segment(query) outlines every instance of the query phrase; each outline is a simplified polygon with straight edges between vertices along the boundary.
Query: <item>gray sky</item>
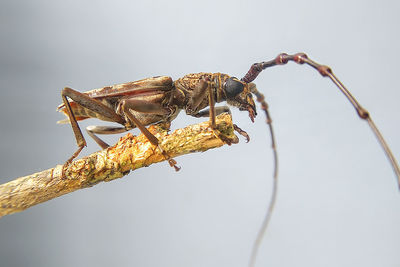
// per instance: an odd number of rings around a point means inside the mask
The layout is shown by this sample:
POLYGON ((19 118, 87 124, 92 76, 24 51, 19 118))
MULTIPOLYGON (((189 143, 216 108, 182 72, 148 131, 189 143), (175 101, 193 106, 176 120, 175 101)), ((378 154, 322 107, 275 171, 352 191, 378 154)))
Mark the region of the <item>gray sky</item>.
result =
MULTIPOLYGON (((223 72, 242 78, 252 63, 272 59, 279 53, 304 51, 317 61, 331 66, 337 75, 372 115, 396 155, 400 157, 400 115, 398 79, 400 7, 397 1, 250 1, 47 1, 4 1, 0 2, 0 150, 0 183, 63 163, 77 149, 70 126, 55 124, 64 116, 54 111, 61 101, 60 92, 65 85, 82 91, 157 75, 168 75, 176 79, 188 73, 203 72, 223 72)), ((177 158, 182 170, 176 174, 165 162, 139 170, 120 180, 72 193, 0 220, 0 266, 180 266, 237 267, 247 266, 251 248, 265 212, 272 185, 272 156, 267 128, 262 113, 253 125, 245 112, 233 111, 234 121, 251 135, 252 140, 247 145, 243 140, 237 145, 177 158)), ((359 119, 350 104, 332 84, 310 68, 292 64, 263 72, 255 81, 268 100, 274 121, 280 160, 280 189, 275 212, 261 248, 256 266, 365 266, 399 266, 400 232, 400 199, 392 169, 367 124, 359 119)), ((198 121, 182 114, 172 123, 175 129, 198 121)), ((88 146, 81 155, 86 155, 100 148, 87 136, 88 146)), ((83 127, 102 123, 93 120, 82 123, 83 127)), ((117 140, 116 136, 105 139, 111 143, 117 140)))

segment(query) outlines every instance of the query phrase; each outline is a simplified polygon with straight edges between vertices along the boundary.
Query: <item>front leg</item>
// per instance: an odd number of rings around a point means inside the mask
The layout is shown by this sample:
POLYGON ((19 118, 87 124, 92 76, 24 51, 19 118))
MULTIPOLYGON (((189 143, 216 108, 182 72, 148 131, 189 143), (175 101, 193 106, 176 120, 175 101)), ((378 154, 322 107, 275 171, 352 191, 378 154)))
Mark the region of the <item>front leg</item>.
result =
MULTIPOLYGON (((231 114, 231 111, 229 107, 227 106, 218 106, 220 107, 215 107, 214 110, 215 116, 217 116, 223 113, 227 113, 231 114)), ((204 117, 210 117, 211 112, 209 108, 200 111, 192 115, 193 116, 197 118, 204 117)))
POLYGON ((208 114, 210 119, 210 125, 212 129, 216 129, 216 124, 215 119, 216 121, 215 104, 214 95, 211 84, 210 80, 208 78, 202 77, 196 87, 194 89, 186 107, 186 112, 188 115, 197 116, 194 114, 198 114, 199 105, 201 104, 207 92, 208 92, 208 96, 209 104, 208 114))
MULTIPOLYGON (((227 113, 231 114, 231 111, 229 107, 227 106, 218 106, 220 107, 215 107, 215 114, 216 116, 223 113, 227 113)), ((243 130, 235 124, 233 124, 234 130, 244 137, 246 138, 246 142, 247 144, 250 140, 250 138, 247 132, 243 130)), ((209 117, 211 112, 211 110, 210 109, 206 109, 193 114, 193 116, 198 118, 201 117, 209 117)))

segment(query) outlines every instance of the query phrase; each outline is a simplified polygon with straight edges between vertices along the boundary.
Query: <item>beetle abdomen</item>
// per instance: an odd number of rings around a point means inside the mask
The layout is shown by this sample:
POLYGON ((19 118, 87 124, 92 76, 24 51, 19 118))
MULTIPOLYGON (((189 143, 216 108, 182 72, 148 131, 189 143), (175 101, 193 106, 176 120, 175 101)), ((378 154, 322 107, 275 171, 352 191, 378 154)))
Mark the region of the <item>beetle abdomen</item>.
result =
MULTIPOLYGON (((79 121, 84 120, 90 118, 96 118, 105 121, 114 121, 91 110, 84 107, 80 105, 75 102, 70 102, 71 109, 74 114, 76 120, 79 121)), ((107 106, 115 110, 115 106, 118 100, 111 97, 112 98, 97 99, 101 102, 107 106)), ((60 105, 57 110, 64 113, 64 115, 68 118, 56 122, 60 124, 69 123, 70 123, 68 116, 67 111, 64 105, 60 105)))

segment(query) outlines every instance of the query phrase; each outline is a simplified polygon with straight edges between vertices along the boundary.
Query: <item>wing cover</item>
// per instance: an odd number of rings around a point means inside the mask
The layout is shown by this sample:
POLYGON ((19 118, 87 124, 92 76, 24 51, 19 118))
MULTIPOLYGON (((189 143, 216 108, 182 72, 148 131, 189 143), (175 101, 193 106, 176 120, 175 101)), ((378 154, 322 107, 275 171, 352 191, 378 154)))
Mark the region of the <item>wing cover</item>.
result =
MULTIPOLYGON (((103 102, 107 102, 102 100, 106 98, 115 98, 133 95, 143 94, 150 93, 157 91, 167 91, 171 90, 173 86, 173 82, 171 77, 167 76, 158 76, 156 77, 148 78, 136 81, 113 85, 84 92, 83 93, 93 98, 103 102)), ((93 116, 79 116, 80 110, 84 108, 72 100, 70 100, 70 104, 73 111, 76 116, 76 120, 84 120, 93 116)), ((66 114, 65 106, 66 105, 62 104, 58 106, 57 110, 66 114)), ((65 119, 58 122, 59 123, 68 123, 70 119, 65 119)))
POLYGON ((153 77, 131 82, 124 83, 92 90, 86 92, 84 93, 93 98, 98 98, 114 96, 122 96, 139 94, 155 90, 162 91, 170 91, 173 85, 172 78, 167 76, 159 76, 157 77, 153 77))

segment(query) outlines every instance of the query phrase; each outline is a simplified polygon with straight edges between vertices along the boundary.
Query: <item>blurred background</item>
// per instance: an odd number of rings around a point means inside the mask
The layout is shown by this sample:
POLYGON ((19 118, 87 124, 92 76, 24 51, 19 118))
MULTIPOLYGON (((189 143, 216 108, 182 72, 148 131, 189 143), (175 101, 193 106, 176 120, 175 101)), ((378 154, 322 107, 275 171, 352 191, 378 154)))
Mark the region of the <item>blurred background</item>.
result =
MULTIPOLYGON (((241 78, 253 63, 272 59, 281 52, 307 52, 312 59, 330 66, 363 106, 369 110, 396 156, 400 159, 400 118, 398 70, 400 37, 398 29, 400 5, 397 1, 312 0, 292 1, 157 1, 44 1, 23 1, 1 0, 0 5, 0 183, 61 164, 77 149, 71 126, 55 124, 64 116, 54 110, 61 102, 60 91, 65 85, 81 91, 158 75, 167 75, 176 79, 188 73, 205 72, 223 72, 241 78)), ((252 141, 210 151, 176 158, 182 170, 176 174, 165 162, 135 171, 125 178, 72 193, 0 219, 0 266, 175 266, 221 266, 240 267, 247 266, 251 249, 271 196, 273 164, 267 125, 261 112, 253 125, 246 112, 233 110, 234 121, 250 134, 252 141)), ((358 118, 353 108, 333 84, 309 67, 290 64, 265 71, 255 81, 267 98, 274 122, 280 161, 280 179, 278 201, 270 226, 261 246, 256 266, 400 266, 400 198, 394 174, 381 148, 366 123, 358 118)), ((200 121, 182 114, 172 123, 173 130, 200 121)), ((100 149, 86 134, 88 144, 81 157, 100 149)), ((96 120, 84 121, 81 127, 104 124, 96 120)), ((104 138, 110 143, 117 142, 118 135, 104 138)))

